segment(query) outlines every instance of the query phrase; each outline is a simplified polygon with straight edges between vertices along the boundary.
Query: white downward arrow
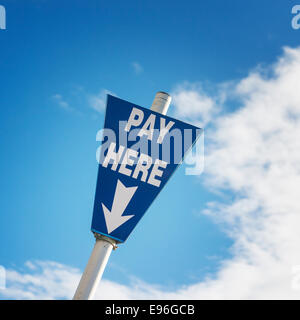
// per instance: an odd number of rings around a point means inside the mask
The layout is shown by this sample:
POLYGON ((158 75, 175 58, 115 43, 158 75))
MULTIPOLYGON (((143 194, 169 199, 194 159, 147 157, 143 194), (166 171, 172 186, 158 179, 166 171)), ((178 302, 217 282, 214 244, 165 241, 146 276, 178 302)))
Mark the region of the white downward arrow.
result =
POLYGON ((108 233, 110 233, 116 229, 134 216, 135 215, 131 215, 123 216, 122 215, 131 199, 136 191, 138 187, 125 187, 123 183, 118 179, 112 206, 111 211, 108 210, 106 206, 101 202, 102 206, 106 223, 108 233))

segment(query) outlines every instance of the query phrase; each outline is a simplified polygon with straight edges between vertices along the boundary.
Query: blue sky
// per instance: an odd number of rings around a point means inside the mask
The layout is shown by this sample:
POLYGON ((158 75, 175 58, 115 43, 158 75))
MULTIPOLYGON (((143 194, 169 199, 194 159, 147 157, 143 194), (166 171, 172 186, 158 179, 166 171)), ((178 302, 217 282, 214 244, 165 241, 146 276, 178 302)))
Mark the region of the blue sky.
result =
MULTIPOLYGON (((284 46, 294 48, 299 45, 300 32, 291 28, 291 8, 298 1, 235 1, 231 0, 175 1, 94 1, 0 0, 0 5, 5 5, 7 17, 7 30, 0 30, 0 115, 1 131, 0 182, 1 200, 0 229, 0 264, 8 269, 22 270, 26 261, 54 261, 83 270, 95 241, 90 230, 97 171, 96 150, 99 144, 96 140, 96 132, 103 127, 104 112, 99 111, 105 90, 112 92, 121 98, 149 108, 158 90, 177 93, 186 86, 206 88, 213 95, 218 85, 247 78, 250 71, 269 67, 282 55, 284 46), (97 101, 98 111, 93 108, 93 99, 97 101)), ((146 214, 127 242, 112 254, 104 275, 105 279, 126 285, 134 278, 173 290, 181 286, 201 281, 209 275, 214 278, 223 261, 231 257, 234 240, 224 229, 224 224, 201 212, 212 202, 230 203, 240 195, 233 188, 220 191, 205 182, 205 172, 201 177, 186 176, 184 164, 175 174, 146 214)), ((221 114, 234 112, 238 102, 222 104, 221 114)), ((205 137, 210 141, 214 125, 209 123, 205 137)), ((170 116, 178 116, 178 104, 170 107, 170 116)))

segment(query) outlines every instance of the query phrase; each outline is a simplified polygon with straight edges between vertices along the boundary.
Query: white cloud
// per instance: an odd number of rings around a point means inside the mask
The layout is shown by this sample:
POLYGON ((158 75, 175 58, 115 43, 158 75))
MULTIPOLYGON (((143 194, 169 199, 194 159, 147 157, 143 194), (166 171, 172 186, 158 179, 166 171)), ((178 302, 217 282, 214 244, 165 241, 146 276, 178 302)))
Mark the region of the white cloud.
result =
POLYGON ((293 276, 292 271, 295 266, 300 265, 300 253, 299 249, 300 237, 300 205, 298 198, 300 186, 300 49, 285 48, 283 56, 272 67, 268 77, 257 70, 235 85, 235 95, 242 103, 238 110, 217 119, 214 124, 215 128, 206 133, 206 137, 211 137, 205 159, 206 182, 209 186, 223 190, 230 190, 235 196, 235 200, 230 204, 211 203, 205 213, 212 215, 217 221, 226 223, 229 235, 236 241, 233 248, 234 258, 225 262, 215 281, 211 282, 209 286, 214 295, 221 297, 246 298, 300 298, 300 292, 292 289, 293 276), (216 290, 219 285, 224 289, 216 290))
MULTIPOLYGON (((72 299, 81 275, 80 270, 66 265, 51 261, 29 261, 25 263, 26 270, 18 271, 10 269, 6 270, 6 280, 7 284, 6 289, 0 290, 0 296, 7 299, 72 299)), ((133 280, 129 286, 123 285, 103 279, 101 282, 95 296, 95 299, 136 299, 163 298, 167 295, 156 287, 142 282, 138 280, 133 280)))
POLYGON ((6 288, 0 291, 0 295, 4 298, 17 299, 59 299, 70 298, 80 277, 78 269, 63 265, 56 262, 46 261, 28 261, 25 265, 27 270, 22 272, 10 269, 6 269, 6 288))
POLYGON ((143 68, 140 63, 135 61, 136 62, 132 62, 131 65, 133 68, 134 72, 138 75, 142 73, 143 72, 143 68))
POLYGON ((218 113, 220 108, 219 105, 224 100, 223 95, 220 91, 214 96, 209 96, 203 89, 201 83, 195 84, 186 82, 181 85, 178 85, 175 89, 171 94, 172 98, 172 102, 175 108, 175 116, 181 119, 189 120, 194 120, 195 123, 195 116, 197 119, 197 124, 202 127, 203 127, 218 113))
POLYGON ((73 108, 71 108, 68 102, 64 100, 61 94, 56 94, 52 96, 52 97, 60 107, 66 110, 73 110, 73 108))
MULTIPOLYGON (((213 277, 192 285, 183 287, 176 291, 171 292, 163 288, 137 281, 125 286, 104 279, 101 284, 95 298, 128 299, 211 299, 300 299, 300 249, 300 203, 299 199, 300 177, 300 49, 285 48, 282 56, 271 68, 268 77, 261 71, 256 71, 230 88, 241 105, 237 110, 218 117, 206 134, 206 138, 210 137, 206 150, 205 182, 208 187, 233 193, 234 197, 231 203, 208 203, 204 214, 210 215, 218 223, 224 224, 229 236, 233 238, 232 258, 224 261, 219 271, 213 277)), ((32 264, 27 264, 31 273, 19 273, 8 269, 7 274, 9 285, 5 295, 17 298, 71 297, 79 278, 79 270, 52 263, 41 264, 39 272, 32 264)), ((213 108, 217 105, 218 98, 211 97, 201 89, 185 89, 182 95, 178 88, 176 106, 184 105, 188 108, 182 111, 186 116, 205 120, 212 119, 213 108), (202 97, 205 101, 203 108, 201 103, 202 97), (201 113, 204 107, 206 114, 201 113)), ((225 91, 224 97, 228 96, 225 91)))
POLYGON ((97 112, 101 113, 105 110, 106 104, 106 100, 107 94, 109 94, 115 96, 117 95, 108 90, 104 89, 102 89, 98 94, 94 95, 90 95, 88 99, 90 107, 97 112))

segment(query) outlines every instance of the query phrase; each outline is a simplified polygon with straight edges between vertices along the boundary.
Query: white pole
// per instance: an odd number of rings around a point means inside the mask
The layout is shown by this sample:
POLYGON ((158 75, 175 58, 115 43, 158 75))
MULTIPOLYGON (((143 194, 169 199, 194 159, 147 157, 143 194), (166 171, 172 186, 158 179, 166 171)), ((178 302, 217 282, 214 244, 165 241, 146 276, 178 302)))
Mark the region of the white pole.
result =
POLYGON ((96 240, 94 247, 86 267, 80 281, 77 289, 73 298, 73 300, 92 300, 95 293, 98 285, 102 277, 105 268, 112 250, 113 249, 117 248, 116 243, 114 240, 107 237, 95 234, 96 240))
POLYGON ((159 91, 161 92, 157 92, 154 100, 152 104, 151 109, 153 111, 155 111, 164 115, 166 115, 171 102, 171 97, 168 93, 159 91))
MULTIPOLYGON (((102 276, 112 250, 117 248, 117 244, 115 240, 105 236, 99 235, 95 233, 96 242, 86 267, 80 281, 74 296, 73 300, 92 300, 102 276)), ((157 92, 155 98, 151 107, 151 110, 166 115, 168 109, 170 105, 171 100, 171 96, 164 92, 157 92)))

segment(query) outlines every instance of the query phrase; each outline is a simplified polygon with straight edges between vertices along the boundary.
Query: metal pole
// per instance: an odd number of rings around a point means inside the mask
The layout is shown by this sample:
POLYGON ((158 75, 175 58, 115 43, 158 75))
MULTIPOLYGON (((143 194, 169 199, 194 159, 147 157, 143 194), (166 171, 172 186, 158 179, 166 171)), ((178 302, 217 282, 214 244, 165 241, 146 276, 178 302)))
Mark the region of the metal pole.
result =
POLYGON ((96 241, 92 252, 86 267, 80 281, 77 289, 73 298, 73 300, 91 300, 95 293, 98 285, 102 277, 105 268, 112 250, 117 248, 116 242, 112 239, 95 233, 96 241))
MULTIPOLYGON (((73 300, 92 300, 102 276, 112 250, 117 248, 117 244, 116 241, 108 237, 101 235, 95 233, 96 242, 86 267, 80 281, 74 296, 73 300)), ((154 100, 150 110, 158 112, 166 116, 166 114, 171 102, 171 96, 164 92, 157 92, 154 100)))
POLYGON ((161 92, 157 92, 154 100, 152 104, 151 109, 153 111, 155 111, 164 115, 166 115, 171 102, 171 97, 168 93, 160 91, 161 92))

